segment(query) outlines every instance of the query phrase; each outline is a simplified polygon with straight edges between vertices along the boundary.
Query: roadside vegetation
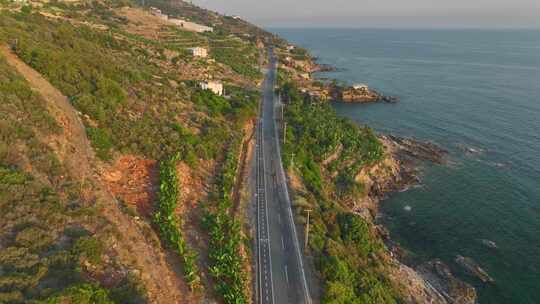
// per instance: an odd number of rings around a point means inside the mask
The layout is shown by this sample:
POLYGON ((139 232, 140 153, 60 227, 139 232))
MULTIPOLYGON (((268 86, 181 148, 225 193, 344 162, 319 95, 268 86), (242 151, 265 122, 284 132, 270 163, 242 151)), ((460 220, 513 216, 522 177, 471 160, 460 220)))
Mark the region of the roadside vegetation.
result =
POLYGON ((175 156, 162 160, 159 165, 160 182, 158 196, 158 203, 154 217, 154 222, 158 229, 162 238, 168 247, 172 248, 180 257, 183 262, 183 269, 185 278, 192 291, 198 291, 202 288, 199 271, 197 264, 197 254, 186 242, 182 234, 182 223, 175 213, 180 194, 178 187, 179 182, 176 171, 176 166, 179 158, 177 154, 175 156))
POLYGON ((344 303, 397 303, 397 295, 384 275, 385 261, 383 253, 385 247, 375 235, 371 224, 347 209, 343 201, 348 197, 362 197, 367 194, 365 186, 355 181, 355 176, 362 167, 371 165, 382 159, 384 151, 382 145, 369 127, 359 127, 345 119, 339 118, 327 103, 320 103, 299 92, 292 83, 286 83, 280 90, 287 103, 284 114, 287 122, 287 132, 283 152, 283 161, 290 171, 299 174, 307 191, 298 193, 294 199, 299 218, 304 220, 303 215, 305 209, 312 209, 309 251, 315 256, 315 264, 324 283, 323 303, 333 304, 344 303), (337 153, 337 157, 329 162, 324 161, 337 153))
POLYGON ((203 223, 210 236, 209 255, 211 262, 209 269, 210 273, 215 281, 215 289, 226 304, 243 304, 249 302, 248 296, 246 292, 247 284, 247 275, 244 270, 245 258, 242 254, 241 248, 245 238, 241 230, 241 222, 233 216, 231 211, 232 207, 231 193, 234 186, 242 137, 239 134, 232 139, 225 157, 221 172, 216 183, 216 195, 210 199, 203 223))
POLYGON ((370 165, 382 158, 384 150, 382 145, 369 127, 359 127, 347 119, 338 117, 329 104, 319 102, 301 94, 290 82, 282 86, 282 93, 287 101, 285 117, 290 127, 287 131, 283 157, 286 167, 293 162, 302 174, 310 191, 320 194, 338 189, 345 195, 361 189, 362 185, 354 184, 354 176, 364 166, 370 165), (321 163, 338 150, 342 149, 338 157, 331 161, 327 167, 330 173, 339 173, 340 179, 324 181, 321 172, 321 163))

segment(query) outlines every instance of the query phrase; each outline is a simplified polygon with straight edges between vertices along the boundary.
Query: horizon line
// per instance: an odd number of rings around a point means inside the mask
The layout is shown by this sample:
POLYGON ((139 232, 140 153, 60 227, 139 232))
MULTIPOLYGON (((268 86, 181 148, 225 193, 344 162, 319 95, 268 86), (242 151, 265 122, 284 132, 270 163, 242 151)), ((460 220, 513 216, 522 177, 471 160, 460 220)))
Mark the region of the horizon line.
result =
POLYGON ((506 27, 497 27, 475 26, 439 26, 433 27, 425 26, 427 27, 415 26, 352 26, 332 25, 326 26, 284 25, 260 25, 264 28, 271 29, 345 29, 343 30, 352 29, 362 29, 385 30, 487 30, 485 31, 494 30, 540 30, 540 26, 506 27))

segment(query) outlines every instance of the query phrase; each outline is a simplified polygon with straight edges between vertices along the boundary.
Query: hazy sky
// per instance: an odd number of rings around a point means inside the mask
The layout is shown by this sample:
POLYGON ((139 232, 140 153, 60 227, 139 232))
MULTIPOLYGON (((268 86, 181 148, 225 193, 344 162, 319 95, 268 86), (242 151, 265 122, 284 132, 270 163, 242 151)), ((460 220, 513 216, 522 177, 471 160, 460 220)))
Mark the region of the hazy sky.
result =
POLYGON ((219 12, 234 15, 239 15, 248 20, 264 26, 279 27, 303 26, 320 27, 443 27, 497 27, 501 28, 514 27, 540 27, 540 0, 325 0, 192 0, 193 3, 219 12))

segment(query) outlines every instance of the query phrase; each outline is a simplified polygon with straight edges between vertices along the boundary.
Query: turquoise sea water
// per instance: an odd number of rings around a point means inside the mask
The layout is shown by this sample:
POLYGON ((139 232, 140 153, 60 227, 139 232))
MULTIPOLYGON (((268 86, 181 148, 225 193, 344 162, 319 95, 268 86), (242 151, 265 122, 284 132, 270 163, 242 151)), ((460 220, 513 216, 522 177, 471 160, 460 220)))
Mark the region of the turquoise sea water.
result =
POLYGON ((425 30, 303 29, 272 29, 278 34, 294 43, 307 48, 324 63, 338 67, 340 71, 323 75, 352 83, 365 83, 389 95, 399 96, 402 100, 396 105, 384 104, 359 105, 335 104, 337 112, 362 124, 368 124, 380 132, 388 132, 438 143, 450 151, 450 164, 443 166, 428 166, 424 169, 422 186, 394 195, 383 203, 382 210, 393 238, 416 254, 418 260, 441 258, 463 279, 477 287, 480 303, 540 303, 540 31, 425 30), (454 261, 457 254, 474 258, 497 282, 486 285, 461 271, 454 261), (499 248, 493 250, 482 243, 482 239, 494 241, 499 248))

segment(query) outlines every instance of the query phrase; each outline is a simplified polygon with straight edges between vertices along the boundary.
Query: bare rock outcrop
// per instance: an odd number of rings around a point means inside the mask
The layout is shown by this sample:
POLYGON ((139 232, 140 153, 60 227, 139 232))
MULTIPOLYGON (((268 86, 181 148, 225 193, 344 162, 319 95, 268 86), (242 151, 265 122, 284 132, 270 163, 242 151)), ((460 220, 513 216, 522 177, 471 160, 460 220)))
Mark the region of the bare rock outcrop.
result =
POLYGON ((476 277, 485 283, 491 283, 495 281, 476 261, 469 257, 465 257, 460 255, 457 255, 455 260, 458 265, 459 265, 464 269, 470 274, 476 277))
POLYGON ((424 263, 417 267, 416 270, 425 280, 428 284, 440 292, 448 303, 475 304, 477 295, 476 291, 472 286, 458 279, 451 273, 450 268, 439 259, 435 259, 435 260, 424 263))
MULTIPOLYGON (((416 184, 420 183, 418 168, 423 161, 427 161, 439 164, 444 164, 447 151, 432 143, 390 135, 381 135, 379 138, 385 147, 386 155, 384 159, 373 166, 365 167, 357 174, 356 181, 365 185, 369 194, 361 202, 357 202, 354 211, 365 219, 374 220, 379 201, 385 198, 389 193, 401 190, 416 184)), ((440 260, 430 261, 414 268, 402 262, 404 255, 400 254, 403 250, 395 243, 391 241, 388 231, 383 226, 377 225, 377 230, 381 238, 386 242, 390 249, 391 266, 388 271, 392 284, 400 291, 406 303, 421 303, 442 304, 447 303, 472 304, 476 302, 477 297, 476 290, 471 286, 455 277, 447 266, 440 260)))

